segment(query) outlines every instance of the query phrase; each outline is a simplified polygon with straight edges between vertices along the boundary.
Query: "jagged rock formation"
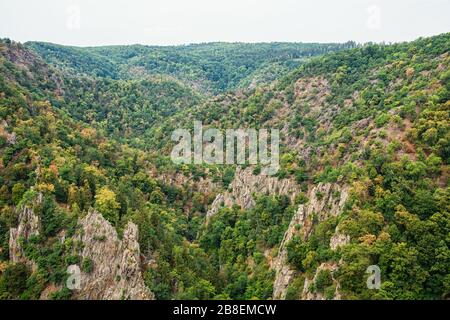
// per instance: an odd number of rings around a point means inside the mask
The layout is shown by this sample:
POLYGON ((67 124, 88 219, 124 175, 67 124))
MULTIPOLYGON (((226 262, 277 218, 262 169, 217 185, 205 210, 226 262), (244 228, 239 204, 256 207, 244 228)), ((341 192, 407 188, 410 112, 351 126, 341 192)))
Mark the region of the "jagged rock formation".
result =
POLYGON ((38 216, 34 212, 30 207, 24 206, 19 211, 19 215, 18 219, 19 223, 17 228, 10 228, 9 248, 9 252, 10 260, 14 263, 23 263, 29 266, 33 270, 37 269, 36 263, 26 258, 20 244, 20 240, 22 239, 26 241, 32 236, 39 235, 40 224, 38 216))
POLYGON ((81 290, 75 294, 80 299, 107 299, 111 300, 120 299, 134 299, 132 300, 154 299, 154 295, 150 291, 145 285, 142 276, 140 266, 140 251, 138 241, 138 227, 130 221, 125 228, 122 241, 119 239, 115 228, 98 213, 94 210, 91 210, 86 217, 80 221, 81 229, 81 233, 80 237, 83 244, 81 255, 83 259, 90 259, 94 267, 90 273, 81 272, 81 290))
POLYGON ((186 186, 193 189, 205 191, 217 189, 218 184, 213 182, 210 178, 205 178, 201 177, 197 180, 187 176, 182 173, 178 172, 172 173, 160 173, 156 170, 149 172, 154 178, 159 180, 166 184, 174 185, 179 186, 186 186))
POLYGON ((222 194, 218 194, 207 213, 207 220, 217 213, 222 204, 227 207, 231 207, 235 204, 240 206, 241 208, 246 209, 253 207, 255 203, 253 196, 255 194, 288 195, 292 201, 299 191, 298 185, 293 180, 287 179, 279 179, 276 177, 260 174, 254 176, 252 168, 249 167, 244 170, 237 166, 235 176, 228 189, 222 194))
POLYGON ((303 209, 300 209, 301 205, 298 210, 292 219, 284 236, 279 248, 278 255, 273 261, 272 266, 276 273, 274 282, 273 287, 273 299, 284 299, 286 295, 289 284, 294 274, 294 270, 291 269, 288 263, 288 258, 287 245, 292 239, 296 232, 296 226, 301 225, 304 221, 303 209))
POLYGON ((211 209, 207 211, 206 219, 207 223, 211 217, 218 213, 219 209, 224 203, 224 197, 222 194, 218 194, 211 205, 211 209))
MULTIPOLYGON (((140 263, 140 250, 138 242, 138 227, 130 221, 125 228, 122 241, 120 240, 114 227, 100 214, 94 210, 90 210, 87 216, 79 221, 80 231, 73 239, 82 243, 80 255, 83 260, 88 259, 92 262, 92 271, 80 273, 80 290, 74 290, 74 297, 80 299, 154 299, 153 293, 145 286, 141 272, 140 263)), ((25 263, 34 271, 38 268, 35 262, 25 257, 20 244, 20 239, 28 240, 31 236, 39 234, 41 228, 39 218, 31 208, 25 206, 20 209, 18 227, 10 229, 10 239, 9 244, 10 258, 13 263, 25 263)), ((61 289, 61 286, 51 285, 42 292, 41 299, 47 299, 50 293, 61 289)), ((62 242, 64 239, 64 231, 60 235, 62 242)))
POLYGON ((313 229, 313 214, 317 215, 318 221, 323 221, 332 216, 336 216, 340 214, 348 197, 348 188, 340 186, 336 184, 324 183, 319 183, 316 187, 312 188, 309 194, 309 203, 299 205, 297 212, 294 215, 286 231, 278 252, 278 256, 274 260, 273 267, 276 273, 274 284, 273 299, 283 299, 286 297, 287 289, 293 277, 295 271, 290 268, 287 259, 287 245, 296 234, 307 240, 313 229))

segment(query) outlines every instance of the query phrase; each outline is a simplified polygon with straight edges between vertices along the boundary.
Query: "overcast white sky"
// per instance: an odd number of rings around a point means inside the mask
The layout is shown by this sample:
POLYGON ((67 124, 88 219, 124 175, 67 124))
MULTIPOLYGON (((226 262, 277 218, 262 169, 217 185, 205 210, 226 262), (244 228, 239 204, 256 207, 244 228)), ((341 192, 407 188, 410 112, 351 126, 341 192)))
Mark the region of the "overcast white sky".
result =
POLYGON ((23 42, 30 40, 45 41, 70 45, 80 45, 135 44, 133 43, 166 45, 217 41, 262 42, 282 41, 299 42, 343 42, 349 40, 360 42, 374 41, 379 42, 384 41, 389 42, 411 40, 421 36, 429 36, 450 31, 450 0, 263 0, 86 0, 0 0, 0 36, 23 42))

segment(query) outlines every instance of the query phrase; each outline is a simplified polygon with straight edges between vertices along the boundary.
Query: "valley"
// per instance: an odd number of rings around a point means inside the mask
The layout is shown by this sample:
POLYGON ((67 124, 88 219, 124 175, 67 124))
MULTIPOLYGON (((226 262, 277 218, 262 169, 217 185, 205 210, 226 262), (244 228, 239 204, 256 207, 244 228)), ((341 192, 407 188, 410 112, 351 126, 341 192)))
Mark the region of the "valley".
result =
POLYGON ((446 33, 409 42, 391 44, 239 43, 210 43, 181 46, 141 46, 72 47, 40 42, 18 43, 8 39, 0 40, 0 299, 448 299, 450 294, 450 188, 448 183, 450 151, 450 33, 446 33), (280 133, 279 168, 274 176, 265 175, 260 164, 173 163, 170 156, 176 142, 171 139, 172 132, 181 128, 193 132, 196 121, 205 129, 277 129, 280 133), (368 268, 375 265, 381 270, 381 284, 376 290, 367 287, 368 268), (73 291, 66 284, 76 275, 80 288, 73 291), (76 274, 67 273, 68 266, 78 266, 76 274))

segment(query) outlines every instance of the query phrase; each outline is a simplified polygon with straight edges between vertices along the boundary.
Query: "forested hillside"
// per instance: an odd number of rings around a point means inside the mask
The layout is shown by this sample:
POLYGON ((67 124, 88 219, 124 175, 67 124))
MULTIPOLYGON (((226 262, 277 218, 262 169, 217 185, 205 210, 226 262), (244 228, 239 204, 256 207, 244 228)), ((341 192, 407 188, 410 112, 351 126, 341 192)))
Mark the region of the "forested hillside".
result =
MULTIPOLYGON (((117 237, 129 240, 129 222, 138 226, 139 278, 156 299, 440 299, 450 297, 450 188, 448 184, 450 149, 450 33, 406 43, 390 45, 323 45, 285 44, 250 45, 221 43, 175 47, 124 46, 91 48, 73 48, 41 43, 20 44, 4 39, 0 45, 0 299, 90 298, 65 287, 68 265, 80 265, 83 277, 93 277, 103 269, 98 257, 90 257, 82 247, 111 242, 106 234, 83 242, 83 222, 93 217, 92 209, 117 230, 117 237), (214 128, 279 128, 281 133, 280 169, 275 177, 262 176, 260 166, 175 165, 170 161, 171 133, 175 128, 191 128, 194 120, 214 128), (377 291, 366 288, 367 266, 376 265, 381 269, 381 286, 377 291), (10 236, 20 233, 19 240, 10 236)), ((126 281, 116 279, 126 289, 126 281)))
POLYGON ((62 46, 48 43, 30 42, 25 44, 41 55, 47 62, 74 72, 115 79, 141 78, 147 76, 171 76, 204 93, 217 93, 238 88, 245 88, 271 82, 280 76, 297 67, 302 62, 313 56, 354 47, 355 43, 349 42, 344 44, 270 43, 253 44, 237 43, 213 43, 163 47, 138 45, 128 46, 89 47, 83 48, 62 46))

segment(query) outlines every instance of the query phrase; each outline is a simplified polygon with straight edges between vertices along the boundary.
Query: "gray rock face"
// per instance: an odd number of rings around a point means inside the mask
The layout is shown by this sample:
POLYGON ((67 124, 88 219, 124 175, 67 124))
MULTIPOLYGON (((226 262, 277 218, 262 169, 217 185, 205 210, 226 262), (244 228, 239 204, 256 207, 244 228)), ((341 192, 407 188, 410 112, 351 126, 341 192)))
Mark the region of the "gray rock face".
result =
POLYGON ((224 205, 224 197, 222 194, 218 194, 214 200, 211 206, 211 209, 207 211, 206 219, 207 223, 211 217, 218 213, 220 206, 222 206, 223 203, 224 205))
POLYGON ((332 216, 336 216, 340 214, 348 197, 348 187, 340 187, 338 184, 320 183, 309 192, 309 202, 306 204, 299 205, 297 212, 294 215, 284 236, 279 248, 278 255, 274 260, 273 267, 276 273, 274 284, 273 299, 285 299, 288 287, 293 277, 295 271, 290 268, 287 259, 287 245, 296 234, 307 240, 313 230, 313 215, 316 214, 319 221, 323 221, 332 216))
POLYGON ((34 212, 31 208, 25 206, 20 209, 18 218, 19 222, 18 227, 10 229, 9 252, 10 260, 14 263, 24 263, 29 266, 32 270, 36 270, 37 267, 35 263, 26 258, 20 244, 20 239, 28 240, 32 236, 39 235, 40 224, 38 216, 34 212))
POLYGON ((80 299, 103 299, 107 300, 128 299, 137 300, 154 299, 154 295, 150 291, 145 285, 142 276, 140 266, 140 251, 138 241, 138 227, 133 223, 129 222, 124 231, 123 239, 120 240, 115 229, 109 222, 104 219, 102 215, 93 210, 91 210, 86 217, 81 220, 80 223, 82 229, 81 240, 84 246, 81 255, 84 259, 90 259, 93 264, 93 269, 90 273, 81 272, 81 290, 75 294, 80 299))
POLYGON ((292 219, 284 236, 279 249, 277 257, 273 261, 272 266, 276 273, 273 288, 273 299, 283 299, 286 297, 287 289, 291 281, 295 271, 291 269, 288 263, 288 259, 287 244, 291 241, 297 230, 297 226, 300 225, 300 226, 304 224, 305 218, 303 206, 301 205, 292 219))
MULTIPOLYGON (((88 215, 79 221, 80 234, 73 238, 82 242, 82 248, 80 254, 83 259, 91 259, 93 267, 91 273, 81 272, 80 277, 80 289, 73 291, 75 299, 131 299, 135 300, 154 299, 154 294, 144 285, 140 264, 140 250, 138 242, 138 227, 133 223, 129 222, 124 230, 123 239, 120 240, 114 227, 98 213, 92 209, 88 215)), ((23 207, 19 213, 19 223, 17 228, 10 229, 10 239, 9 244, 10 258, 13 263, 26 263, 34 272, 37 268, 36 263, 26 258, 20 245, 20 239, 28 239, 33 235, 39 235, 40 225, 39 217, 29 207, 23 207)), ((61 286, 50 285, 41 295, 42 300, 48 298, 49 293, 60 290, 61 286)), ((60 235, 64 241, 64 231, 60 235)))
POLYGON ((8 143, 11 145, 13 145, 17 143, 17 137, 15 132, 14 132, 10 134, 8 134, 6 138, 8 143))
POLYGON ((235 176, 228 189, 222 194, 217 195, 210 209, 207 213, 207 220, 217 213, 221 204, 227 207, 230 207, 236 204, 245 209, 251 208, 256 204, 252 194, 288 195, 292 201, 299 191, 298 185, 293 180, 287 179, 283 179, 281 180, 276 177, 265 175, 254 175, 251 168, 242 169, 237 166, 235 176))

